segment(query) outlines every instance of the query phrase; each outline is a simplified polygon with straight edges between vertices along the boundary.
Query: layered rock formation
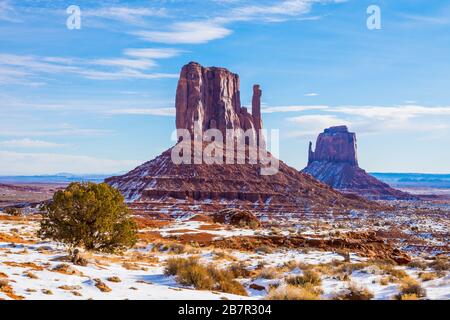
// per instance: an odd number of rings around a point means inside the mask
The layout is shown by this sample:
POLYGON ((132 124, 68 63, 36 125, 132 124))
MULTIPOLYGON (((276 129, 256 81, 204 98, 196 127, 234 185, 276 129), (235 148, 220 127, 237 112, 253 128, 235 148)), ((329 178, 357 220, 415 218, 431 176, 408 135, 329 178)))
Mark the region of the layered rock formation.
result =
POLYGON ((258 85, 255 85, 252 103, 252 115, 248 112, 247 108, 241 107, 240 94, 240 83, 239 76, 223 68, 211 67, 202 67, 199 63, 191 62, 182 68, 178 84, 176 96, 176 129, 187 129, 193 134, 196 121, 199 125, 201 130, 205 131, 209 129, 219 129, 225 138, 227 129, 236 129, 251 130, 254 138, 258 137, 258 130, 262 128, 260 105, 261 91, 258 85))
POLYGON ((358 166, 357 153, 357 147, 356 134, 349 132, 346 126, 337 126, 326 129, 318 137, 315 151, 312 150, 312 141, 309 145, 309 155, 308 164, 317 161, 324 162, 322 161, 340 163, 347 163, 353 166, 358 166))
POLYGON ((375 178, 359 167, 357 156, 357 145, 356 134, 348 131, 347 126, 338 126, 326 129, 318 136, 316 144, 316 150, 312 151, 312 141, 309 145, 309 153, 308 166, 302 172, 307 173, 319 180, 334 188, 346 192, 355 193, 370 199, 408 199, 413 197, 411 195, 395 189, 375 178))
MULTIPOLYGON (((171 211, 215 211, 221 208, 235 207, 263 211, 292 212, 305 212, 309 214, 316 212, 344 211, 358 208, 365 209, 374 205, 358 197, 344 195, 279 161, 279 172, 274 175, 261 175, 262 164, 249 164, 248 153, 245 154, 245 164, 236 164, 236 153, 234 164, 193 164, 174 164, 171 158, 172 148, 185 147, 192 142, 179 141, 177 145, 166 151, 155 159, 143 164, 125 175, 106 179, 107 183, 119 189, 134 209, 147 212, 155 212, 156 207, 171 211)), ((205 68, 196 63, 190 63, 182 68, 176 96, 176 125, 178 129, 187 129, 193 134, 195 121, 199 121, 203 130, 216 128, 222 131, 229 129, 257 130, 262 127, 260 104, 261 90, 256 84, 253 89, 252 114, 248 113, 246 108, 241 107, 238 76, 222 68, 205 68)))

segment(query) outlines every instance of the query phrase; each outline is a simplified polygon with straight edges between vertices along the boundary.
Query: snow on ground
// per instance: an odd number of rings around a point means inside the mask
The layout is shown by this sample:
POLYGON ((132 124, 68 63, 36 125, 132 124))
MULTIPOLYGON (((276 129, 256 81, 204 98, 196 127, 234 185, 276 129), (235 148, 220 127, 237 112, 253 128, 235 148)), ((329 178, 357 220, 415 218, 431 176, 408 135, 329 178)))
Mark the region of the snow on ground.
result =
MULTIPOLYGON (((79 274, 70 275, 57 272, 52 269, 67 262, 56 261, 68 254, 66 250, 52 242, 40 242, 28 244, 15 244, 0 242, 0 271, 3 275, 0 279, 8 279, 16 295, 29 299, 150 299, 248 299, 249 297, 240 296, 216 292, 194 290, 180 287, 176 282, 174 277, 165 277, 163 265, 154 265, 147 263, 137 262, 140 270, 130 270, 123 267, 121 263, 91 264, 85 267, 66 263, 79 274), (95 285, 94 279, 99 279, 113 290, 109 292, 102 292, 95 285), (117 283, 107 280, 111 277, 118 277, 121 282, 117 283), (33 279, 26 275, 28 271, 38 278, 33 279)), ((24 225, 20 223, 0 221, 0 232, 5 232, 24 227, 27 231, 36 230, 36 224, 24 225)), ((5 293, 0 292, 0 299, 9 299, 5 293)))
MULTIPOLYGON (((39 222, 31 219, 0 219, 0 281, 7 281, 16 296, 26 299, 207 299, 264 299, 270 288, 282 285, 287 277, 305 274, 300 265, 320 266, 345 264, 344 257, 334 252, 320 251, 312 249, 289 249, 263 250, 255 252, 207 247, 203 248, 195 248, 195 252, 186 251, 179 254, 158 250, 154 243, 142 243, 122 255, 90 254, 88 266, 76 266, 64 260, 67 255, 66 249, 54 242, 39 240, 36 236, 39 222), (240 262, 254 275, 247 278, 236 279, 247 289, 248 296, 241 296, 217 292, 197 290, 180 286, 174 276, 164 276, 164 267, 167 259, 173 257, 188 257, 194 255, 200 257, 201 263, 214 265, 221 268, 240 262), (269 278, 261 275, 261 268, 276 270, 274 278, 269 278), (69 273, 62 273, 55 270, 62 265, 68 265, 69 273), (111 290, 107 292, 98 289, 98 279, 111 290), (220 258, 218 253, 226 253, 230 258, 220 258), (285 268, 289 264, 294 264, 294 268, 285 268)), ((332 299, 337 293, 345 291, 352 282, 367 289, 374 295, 374 299, 391 299, 398 294, 400 283, 393 281, 382 285, 381 281, 386 275, 377 265, 369 265, 349 272, 347 280, 342 280, 333 273, 320 272, 321 282, 320 286, 322 299, 332 299)), ((254 235, 270 234, 270 229, 255 230, 221 226, 210 229, 206 228, 210 223, 179 219, 163 227, 145 229, 159 232, 162 237, 170 237, 177 234, 206 232, 218 237, 250 236, 254 235)), ((446 271, 438 277, 420 284, 426 289, 428 299, 450 299, 450 274, 446 271)), ((395 267, 404 271, 413 279, 418 280, 422 270, 406 267, 395 267)), ((350 263, 367 263, 368 259, 350 253, 350 263)), ((0 290, 0 299, 10 299, 11 296, 0 290)), ((427 268, 426 272, 434 271, 427 268)))

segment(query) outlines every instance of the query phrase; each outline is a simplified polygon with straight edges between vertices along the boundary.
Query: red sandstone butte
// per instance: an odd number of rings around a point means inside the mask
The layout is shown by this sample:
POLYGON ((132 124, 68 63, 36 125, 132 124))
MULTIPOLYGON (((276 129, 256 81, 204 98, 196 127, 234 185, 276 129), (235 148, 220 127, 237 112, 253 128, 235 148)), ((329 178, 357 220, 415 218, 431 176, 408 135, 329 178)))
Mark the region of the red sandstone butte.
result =
POLYGON ((255 85, 252 106, 252 111, 253 115, 248 112, 247 108, 241 106, 240 95, 240 83, 239 76, 231 72, 224 68, 212 67, 204 67, 197 63, 191 62, 182 68, 178 84, 176 96, 176 129, 188 129, 192 134, 194 131, 194 124, 197 120, 200 124, 203 132, 209 129, 219 129, 225 138, 227 129, 243 129, 244 131, 251 130, 254 138, 257 139, 259 130, 262 126, 261 119, 260 105, 261 91, 258 85, 255 85))
POLYGON ((336 189, 344 192, 353 193, 363 196, 369 199, 409 199, 413 197, 409 194, 392 188, 388 185, 375 178, 359 167, 357 155, 357 143, 356 134, 348 131, 347 126, 337 126, 326 129, 318 136, 315 151, 312 150, 312 141, 309 145, 309 153, 308 166, 301 171, 304 173, 308 173, 320 181, 336 189))

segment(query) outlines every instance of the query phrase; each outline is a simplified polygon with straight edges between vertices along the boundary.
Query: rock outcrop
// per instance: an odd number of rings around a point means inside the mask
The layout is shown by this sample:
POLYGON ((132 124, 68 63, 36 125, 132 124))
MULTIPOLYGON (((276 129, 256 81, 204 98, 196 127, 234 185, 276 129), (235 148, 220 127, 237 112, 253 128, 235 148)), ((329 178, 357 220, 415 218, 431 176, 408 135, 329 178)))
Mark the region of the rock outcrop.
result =
POLYGON ((179 79, 176 95, 176 129, 187 129, 194 134, 195 121, 201 126, 201 130, 205 131, 209 129, 219 129, 225 138, 227 129, 243 129, 244 131, 251 130, 254 138, 258 138, 258 133, 262 126, 260 106, 261 91, 258 85, 255 85, 252 103, 252 114, 249 113, 246 107, 241 107, 240 92, 240 83, 239 76, 231 72, 224 68, 210 67, 202 67, 199 63, 191 62, 183 67, 179 79))
POLYGON ((316 144, 316 150, 312 151, 312 141, 309 145, 309 153, 308 166, 302 172, 307 173, 319 180, 338 190, 351 193, 355 193, 370 199, 410 199, 412 196, 404 192, 392 188, 387 184, 380 181, 359 167, 357 155, 357 145, 356 134, 348 131, 347 126, 339 126, 326 129, 318 136, 316 144))
POLYGON ((326 129, 318 137, 315 151, 312 150, 312 141, 309 145, 309 154, 308 165, 316 161, 323 162, 321 161, 341 163, 347 163, 353 166, 358 166, 357 153, 357 145, 356 134, 349 132, 346 126, 339 126, 326 129))
MULTIPOLYGON (((235 153, 234 164, 196 164, 196 162, 176 164, 171 159, 172 149, 192 142, 179 141, 176 146, 166 151, 156 158, 121 176, 108 178, 106 182, 120 190, 133 209, 143 212, 155 212, 159 209, 169 212, 212 212, 229 207, 254 210, 261 212, 271 211, 280 212, 304 212, 308 214, 319 212, 341 212, 357 209, 373 208, 374 204, 361 198, 342 194, 306 174, 301 173, 280 161, 278 173, 271 175, 261 175, 262 164, 250 164, 249 153, 245 152, 245 164, 237 164, 237 157, 235 153)), ((196 63, 190 63, 182 68, 176 96, 176 128, 181 129, 188 129, 192 134, 194 130, 194 121, 198 120, 203 129, 216 128, 222 131, 228 129, 255 129, 262 128, 260 105, 261 90, 257 84, 253 89, 252 114, 248 113, 246 108, 241 107, 238 76, 222 68, 205 68, 196 63)))

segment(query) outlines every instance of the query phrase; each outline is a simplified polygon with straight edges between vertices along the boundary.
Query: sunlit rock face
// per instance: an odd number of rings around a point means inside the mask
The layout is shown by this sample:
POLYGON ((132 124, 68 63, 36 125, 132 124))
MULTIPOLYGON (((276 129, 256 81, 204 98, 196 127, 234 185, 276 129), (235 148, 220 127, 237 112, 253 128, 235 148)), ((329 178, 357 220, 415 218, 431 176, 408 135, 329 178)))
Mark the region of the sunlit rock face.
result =
POLYGON ((176 97, 176 129, 187 129, 194 134, 194 126, 197 121, 200 125, 203 132, 209 129, 219 129, 225 138, 227 129, 243 129, 244 131, 251 130, 254 138, 258 137, 258 132, 262 127, 260 105, 261 91, 258 85, 255 85, 252 103, 252 111, 253 115, 248 112, 247 108, 241 106, 240 95, 240 83, 239 76, 224 68, 214 67, 204 67, 197 63, 191 62, 182 68, 177 88, 176 97))

